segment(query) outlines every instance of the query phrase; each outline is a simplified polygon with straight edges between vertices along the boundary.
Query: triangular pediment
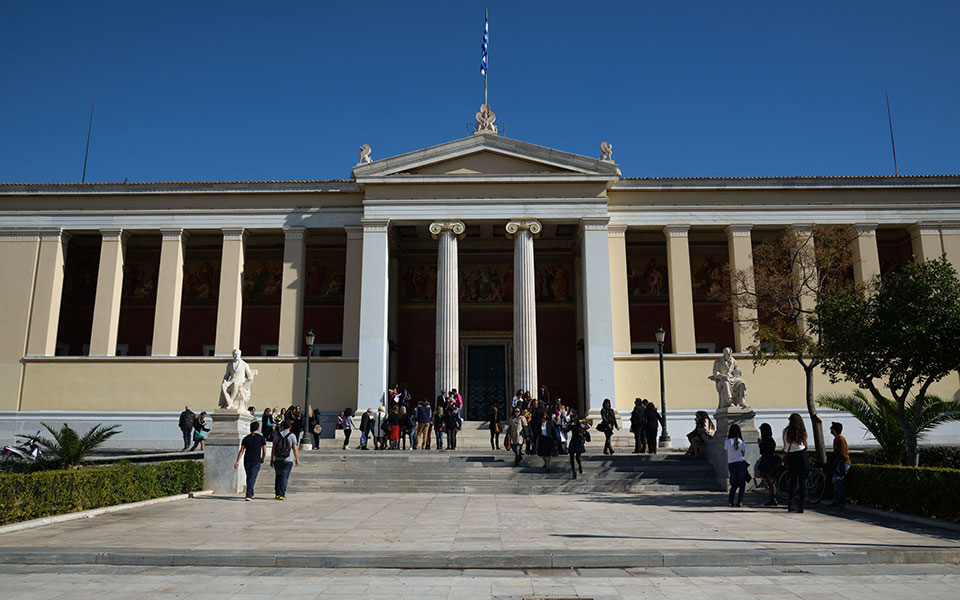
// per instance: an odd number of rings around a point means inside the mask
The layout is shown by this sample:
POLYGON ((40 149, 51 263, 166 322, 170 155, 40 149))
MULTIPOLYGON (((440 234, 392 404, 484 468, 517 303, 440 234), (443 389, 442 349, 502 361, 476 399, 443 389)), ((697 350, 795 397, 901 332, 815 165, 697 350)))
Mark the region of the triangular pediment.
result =
POLYGON ((352 173, 358 182, 372 182, 469 178, 487 178, 532 176, 551 178, 616 179, 619 173, 615 163, 552 149, 495 135, 481 134, 357 166, 352 173))

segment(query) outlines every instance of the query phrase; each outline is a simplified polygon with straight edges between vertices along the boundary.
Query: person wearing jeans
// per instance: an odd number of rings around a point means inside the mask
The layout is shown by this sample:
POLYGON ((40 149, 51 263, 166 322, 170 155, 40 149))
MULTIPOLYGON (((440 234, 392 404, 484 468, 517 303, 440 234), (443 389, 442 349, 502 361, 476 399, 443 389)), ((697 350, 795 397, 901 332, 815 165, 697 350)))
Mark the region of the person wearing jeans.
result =
POLYGON ((843 480, 850 467, 850 461, 848 445, 842 433, 843 425, 838 422, 832 422, 830 429, 830 433, 834 436, 832 461, 833 467, 832 479, 835 491, 834 500, 829 506, 834 507, 843 507, 846 499, 843 484, 843 480))
POLYGON ((274 442, 273 449, 271 453, 271 465, 275 470, 275 492, 277 500, 286 500, 286 489, 291 471, 294 465, 300 465, 299 460, 297 440, 291 431, 291 424, 289 420, 284 420, 280 432, 274 442), (284 444, 290 444, 290 452, 285 456, 278 456, 278 442, 281 438, 285 438, 284 444))
POLYGON ((791 476, 789 486, 787 511, 792 512, 803 513, 806 490, 806 481, 809 468, 809 459, 807 455, 807 445, 808 437, 802 417, 797 413, 792 413, 789 418, 788 425, 783 432, 783 447, 786 454, 786 464, 791 476), (796 497, 797 503, 793 504, 796 497))
POLYGON ((742 501, 746 483, 747 473, 747 463, 745 459, 745 452, 746 446, 742 438, 740 427, 736 424, 731 424, 729 429, 727 438, 724 443, 724 448, 726 452, 728 468, 730 479, 730 488, 728 502, 728 506, 742 507, 742 501), (734 503, 736 494, 736 505, 734 503))
POLYGON ((510 440, 512 450, 514 451, 515 457, 514 467, 518 467, 521 463, 524 439, 523 439, 527 425, 526 419, 522 416, 520 407, 516 405, 513 409, 513 416, 509 419, 506 433, 510 440))
POLYGON ((234 467, 238 468, 241 458, 243 458, 246 481, 245 500, 251 502, 254 498, 254 488, 259 471, 266 455, 266 439, 258 433, 260 424, 257 420, 250 424, 250 433, 243 438, 234 467))

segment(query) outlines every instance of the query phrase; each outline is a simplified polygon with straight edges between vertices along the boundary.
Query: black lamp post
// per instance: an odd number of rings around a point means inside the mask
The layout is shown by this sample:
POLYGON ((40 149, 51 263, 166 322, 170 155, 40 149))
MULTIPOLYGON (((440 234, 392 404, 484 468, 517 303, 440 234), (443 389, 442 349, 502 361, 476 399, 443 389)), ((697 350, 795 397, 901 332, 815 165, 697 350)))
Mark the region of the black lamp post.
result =
POLYGON ((661 416, 663 420, 663 426, 662 433, 659 439, 659 446, 662 448, 668 448, 671 444, 671 439, 668 433, 667 426, 667 414, 665 400, 664 369, 664 365, 663 352, 665 336, 665 331, 660 325, 655 333, 659 354, 660 380, 661 404, 661 416))
POLYGON ((315 335, 311 328, 305 335, 305 339, 307 347, 307 352, 306 375, 305 388, 304 409, 302 419, 303 436, 301 446, 308 445, 307 442, 311 441, 309 427, 309 406, 311 373, 311 363, 312 349, 315 339, 315 335))

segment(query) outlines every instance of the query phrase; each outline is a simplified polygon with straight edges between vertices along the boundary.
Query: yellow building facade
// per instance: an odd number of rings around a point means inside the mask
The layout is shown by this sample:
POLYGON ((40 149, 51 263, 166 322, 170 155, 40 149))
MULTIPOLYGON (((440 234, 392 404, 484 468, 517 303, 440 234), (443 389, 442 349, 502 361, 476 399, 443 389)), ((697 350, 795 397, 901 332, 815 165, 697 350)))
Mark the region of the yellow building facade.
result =
MULTIPOLYGON (((310 404, 330 419, 346 406, 363 409, 379 404, 392 384, 404 386, 419 400, 456 386, 465 398, 468 419, 484 420, 492 405, 504 406, 517 388, 536 390, 542 384, 580 410, 594 414, 607 397, 626 415, 637 396, 660 400, 659 359, 653 333, 661 325, 667 333, 664 373, 670 432, 681 445, 696 410, 713 410, 718 397, 709 376, 712 363, 726 345, 741 353, 751 342, 749 333, 724 320, 710 290, 723 283, 724 269, 751 270, 753 245, 789 226, 801 231, 812 224, 856 225, 854 279, 863 282, 910 259, 946 256, 960 269, 960 177, 625 178, 606 147, 599 160, 486 133, 380 160, 361 160, 348 179, 313 181, 0 184, 0 438, 37 430, 40 423, 121 423, 124 432, 114 446, 178 447, 177 413, 187 404, 195 411, 216 409, 220 379, 234 347, 257 371, 250 402, 257 408, 303 404, 307 363, 304 333, 315 330, 310 404)), ((783 423, 790 412, 804 412, 804 371, 794 362, 771 363, 754 371, 741 354, 750 402, 760 422, 783 423)), ((947 399, 960 396, 960 378, 951 375, 931 390, 947 399)), ((854 421, 827 411, 824 418, 845 421, 851 443, 869 443, 854 421)), ((817 374, 816 392, 853 390, 817 374)), ((940 428, 929 441, 957 441, 957 429, 940 428)))

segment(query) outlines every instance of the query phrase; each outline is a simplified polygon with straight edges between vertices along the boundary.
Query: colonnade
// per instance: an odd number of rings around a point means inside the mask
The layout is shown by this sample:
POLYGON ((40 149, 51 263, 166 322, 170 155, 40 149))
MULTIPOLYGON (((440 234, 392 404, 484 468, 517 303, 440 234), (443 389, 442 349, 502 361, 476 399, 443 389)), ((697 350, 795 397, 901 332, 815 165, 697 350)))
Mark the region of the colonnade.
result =
MULTIPOLYGON (((630 353, 625 225, 610 225, 608 217, 580 220, 578 321, 583 329, 586 406, 595 411, 605 397, 614 399, 614 355, 630 353)), ((383 397, 388 385, 389 359, 388 326, 390 265, 389 220, 363 219, 359 227, 345 227, 347 236, 343 355, 358 355, 358 404, 364 405, 383 397)), ((504 225, 514 244, 514 387, 537 390, 537 334, 534 259, 534 242, 543 227, 537 219, 515 219, 504 225)), ((437 282, 436 389, 459 387, 458 241, 466 231, 463 221, 437 219, 428 228, 438 245, 437 282)), ((37 269, 27 341, 27 355, 48 356, 55 354, 66 254, 70 234, 57 228, 39 230, 37 269)), ((115 228, 103 228, 90 346, 90 356, 113 356, 116 348, 125 253, 129 232, 115 228)), ((177 356, 185 247, 189 232, 180 228, 161 229, 162 235, 152 347, 152 356, 177 356)), ((674 354, 696 353, 688 224, 663 226, 667 254, 670 316, 669 330, 674 354)), ((225 356, 239 345, 246 232, 243 228, 224 228, 214 354, 225 356)), ((299 356, 302 345, 306 230, 285 227, 278 355, 290 357, 299 356)), ((944 254, 960 269, 960 225, 919 223, 909 227, 914 255, 924 261, 944 254)), ((864 283, 881 272, 876 236, 877 224, 859 223, 852 243, 855 282, 864 283)), ((725 227, 731 271, 752 271, 752 224, 734 224, 725 227)), ((734 338, 736 351, 744 351, 751 342, 749 330, 737 328, 734 338)), ((810 235, 809 225, 792 225, 798 236, 810 235)))

